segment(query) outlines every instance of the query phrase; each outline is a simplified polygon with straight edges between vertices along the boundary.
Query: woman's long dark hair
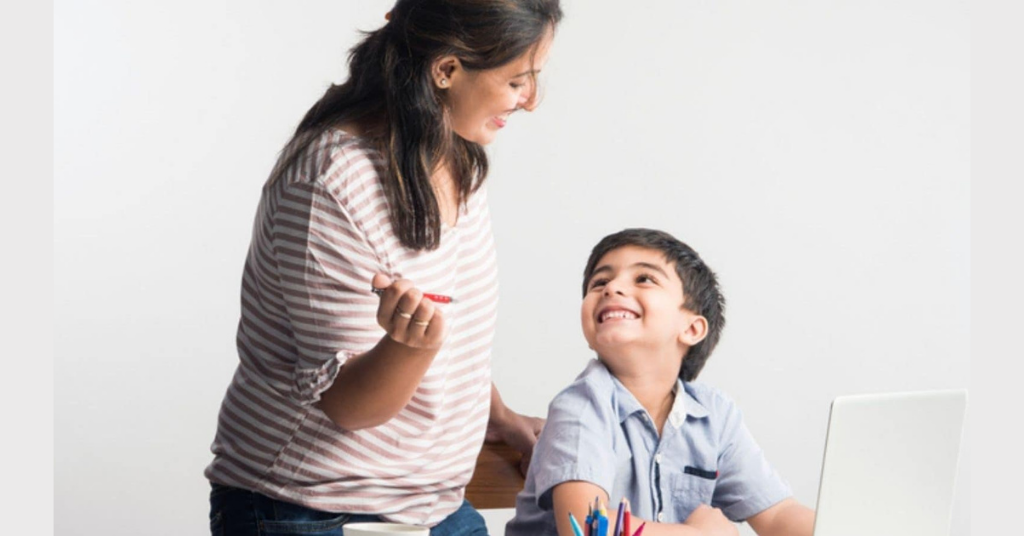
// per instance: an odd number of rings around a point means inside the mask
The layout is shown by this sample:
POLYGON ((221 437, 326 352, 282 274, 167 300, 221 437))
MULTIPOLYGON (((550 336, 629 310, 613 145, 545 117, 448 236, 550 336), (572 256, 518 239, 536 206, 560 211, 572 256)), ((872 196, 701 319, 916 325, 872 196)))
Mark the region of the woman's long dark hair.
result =
POLYGON ((432 174, 442 163, 448 166, 459 194, 460 205, 483 184, 489 165, 482 146, 456 136, 449 125, 441 95, 435 89, 430 70, 434 60, 449 55, 457 57, 466 70, 482 70, 500 67, 531 51, 557 25, 562 16, 558 0, 399 0, 389 15, 389 23, 367 35, 349 54, 350 76, 342 85, 332 85, 320 100, 306 113, 270 178, 272 182, 284 173, 309 144, 330 128, 351 122, 369 129, 363 133, 385 158, 382 182, 393 227, 402 244, 413 249, 436 249, 439 244, 441 229, 440 209, 431 181, 432 174))

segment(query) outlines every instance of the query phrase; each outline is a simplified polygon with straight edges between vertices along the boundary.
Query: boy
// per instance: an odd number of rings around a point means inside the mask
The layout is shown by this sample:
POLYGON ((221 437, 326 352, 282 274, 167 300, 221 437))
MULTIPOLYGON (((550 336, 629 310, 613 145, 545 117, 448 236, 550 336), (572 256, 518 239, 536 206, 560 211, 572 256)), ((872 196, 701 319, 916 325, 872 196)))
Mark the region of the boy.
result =
POLYGON ((603 238, 592 251, 585 270, 581 319, 585 338, 598 357, 550 403, 548 419, 534 451, 524 490, 517 497, 516 517, 507 525, 506 536, 572 536, 570 512, 581 526, 596 496, 608 509, 610 536, 620 498, 629 499, 634 517, 632 531, 646 520, 643 536, 738 534, 731 521, 747 521, 760 536, 811 536, 814 512, 795 501, 788 487, 770 465, 744 425, 735 404, 715 389, 693 382, 718 341, 724 322, 724 302, 714 274, 693 249, 666 233, 647 229, 628 229, 603 238))

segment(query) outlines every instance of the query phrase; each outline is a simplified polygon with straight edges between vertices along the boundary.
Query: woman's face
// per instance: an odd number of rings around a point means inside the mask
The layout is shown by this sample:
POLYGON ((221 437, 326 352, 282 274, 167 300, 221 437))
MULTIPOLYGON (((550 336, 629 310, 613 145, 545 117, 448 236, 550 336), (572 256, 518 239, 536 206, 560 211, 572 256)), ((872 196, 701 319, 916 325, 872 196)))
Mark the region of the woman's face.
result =
POLYGON ((536 76, 546 63, 552 39, 550 33, 535 47, 504 66, 488 70, 466 71, 458 61, 453 59, 446 69, 442 63, 441 75, 435 77, 436 86, 447 90, 446 98, 453 130, 462 138, 481 145, 486 145, 492 142, 500 129, 505 127, 511 114, 520 108, 531 112, 537 105, 536 76), (439 80, 448 78, 444 83, 439 80))

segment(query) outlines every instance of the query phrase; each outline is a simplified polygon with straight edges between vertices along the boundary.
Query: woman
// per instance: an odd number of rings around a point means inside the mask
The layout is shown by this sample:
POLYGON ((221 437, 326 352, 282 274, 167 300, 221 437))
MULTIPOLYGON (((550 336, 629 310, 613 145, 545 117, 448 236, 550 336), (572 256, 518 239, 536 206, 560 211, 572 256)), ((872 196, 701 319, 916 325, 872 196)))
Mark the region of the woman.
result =
POLYGON ((349 80, 331 88, 306 114, 263 189, 243 276, 242 313, 236 337, 240 363, 223 401, 212 451, 216 457, 204 473, 211 482, 211 530, 216 534, 341 534, 341 526, 351 521, 384 520, 430 526, 432 535, 487 534, 482 517, 462 498, 484 436, 503 439, 529 456, 542 422, 507 410, 490 380, 490 352, 497 301, 496 266, 485 190, 481 188, 488 169, 483 146, 490 143, 516 110, 533 110, 537 103, 536 75, 545 62, 561 12, 558 0, 400 0, 387 16, 388 24, 366 36, 351 52, 349 80), (425 296, 424 292, 452 297, 453 301, 425 296))

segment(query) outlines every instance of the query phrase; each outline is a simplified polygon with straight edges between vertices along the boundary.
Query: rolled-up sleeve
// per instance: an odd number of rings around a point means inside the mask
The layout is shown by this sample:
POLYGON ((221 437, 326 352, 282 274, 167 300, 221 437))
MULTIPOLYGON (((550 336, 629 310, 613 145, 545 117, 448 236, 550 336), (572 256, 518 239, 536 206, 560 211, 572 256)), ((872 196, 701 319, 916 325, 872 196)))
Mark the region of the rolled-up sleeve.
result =
POLYGON ((368 292, 373 275, 383 271, 366 236, 346 206, 317 182, 289 184, 284 190, 272 220, 273 260, 277 265, 287 319, 292 329, 296 360, 294 365, 291 397, 300 404, 311 404, 318 401, 322 392, 332 384, 341 366, 352 356, 365 351, 380 338, 382 333, 376 323, 376 298, 368 292))
POLYGON ((596 401, 596 391, 590 383, 580 382, 574 384, 557 396, 549 406, 548 419, 536 446, 531 469, 535 474, 537 506, 543 510, 552 510, 552 488, 562 483, 572 481, 586 481, 601 487, 610 495, 615 478, 615 457, 612 441, 612 427, 619 425, 616 417, 609 409, 609 403, 596 401))
POLYGON ((720 508, 729 520, 740 522, 793 495, 791 489, 770 464, 744 423, 741 412, 730 400, 722 405, 721 410, 725 415, 721 436, 721 449, 718 462, 719 475, 712 499, 712 506, 720 508))

